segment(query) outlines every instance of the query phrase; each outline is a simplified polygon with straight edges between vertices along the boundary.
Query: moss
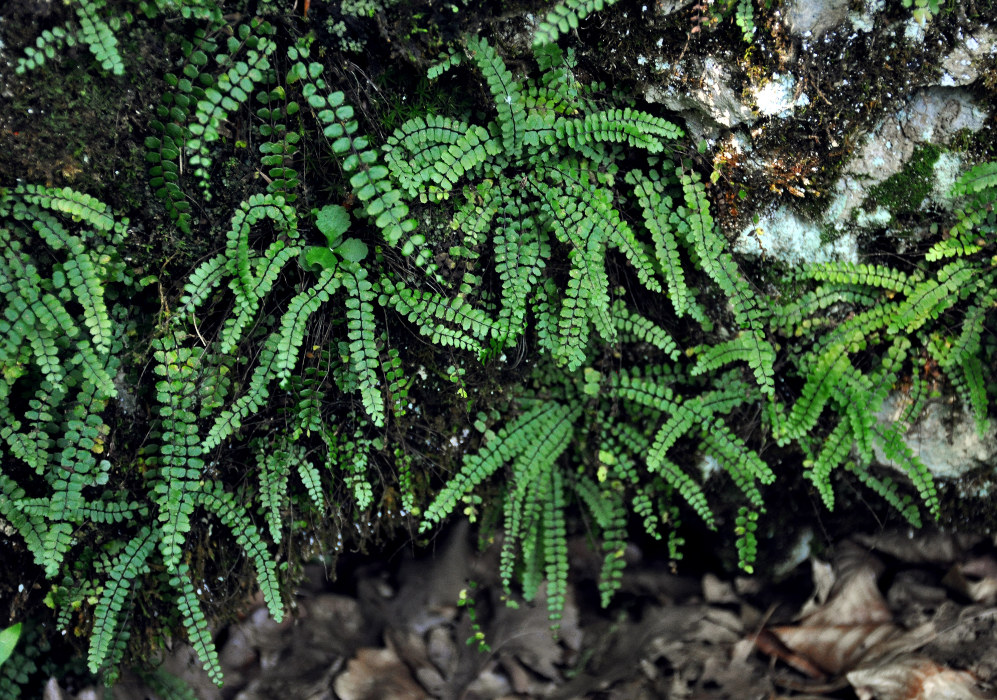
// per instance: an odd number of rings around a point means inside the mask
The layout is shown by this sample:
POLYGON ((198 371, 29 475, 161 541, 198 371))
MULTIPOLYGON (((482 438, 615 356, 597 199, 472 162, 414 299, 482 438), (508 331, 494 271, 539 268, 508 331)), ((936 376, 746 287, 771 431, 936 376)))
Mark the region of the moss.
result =
POLYGON ((934 166, 943 150, 932 144, 926 144, 916 148, 911 158, 902 170, 871 189, 865 203, 867 211, 872 211, 880 207, 888 209, 894 219, 916 213, 924 199, 930 194, 934 184, 934 166))

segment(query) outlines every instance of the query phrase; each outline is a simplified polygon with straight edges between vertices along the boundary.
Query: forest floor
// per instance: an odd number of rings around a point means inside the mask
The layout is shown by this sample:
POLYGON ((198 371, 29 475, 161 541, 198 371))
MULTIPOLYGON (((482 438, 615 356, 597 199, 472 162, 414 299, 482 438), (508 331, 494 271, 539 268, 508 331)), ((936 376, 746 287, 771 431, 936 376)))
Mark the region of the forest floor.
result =
MULTIPOLYGON (((368 700, 560 698, 650 699, 655 698, 737 699, 822 698, 893 700, 954 700, 997 697, 997 550, 993 542, 967 536, 888 530, 841 539, 827 553, 828 561, 811 555, 782 576, 725 577, 716 573, 676 574, 632 548, 621 588, 608 609, 600 608, 595 578, 601 563, 584 541, 575 540, 572 561, 578 563, 556 640, 552 635, 544 600, 507 607, 489 550, 479 554, 466 526, 457 525, 437 541, 435 552, 416 556, 407 549, 393 558, 343 557, 334 582, 320 564, 309 567, 308 582, 298 591, 296 614, 275 625, 262 602, 217 636, 226 683, 222 691, 211 684, 187 647, 175 648, 163 668, 189 681, 199 698, 368 700)), ((126 678, 115 690, 116 699, 145 697, 143 689, 126 678)))

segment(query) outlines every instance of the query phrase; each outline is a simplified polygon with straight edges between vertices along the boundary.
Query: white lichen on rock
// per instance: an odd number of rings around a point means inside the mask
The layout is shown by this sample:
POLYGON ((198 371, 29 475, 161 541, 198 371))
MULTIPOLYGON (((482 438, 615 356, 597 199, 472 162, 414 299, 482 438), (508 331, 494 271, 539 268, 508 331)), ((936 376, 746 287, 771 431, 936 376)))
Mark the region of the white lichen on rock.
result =
POLYGON ((741 232, 734 245, 735 252, 747 255, 760 256, 793 265, 838 260, 854 262, 858 260, 857 240, 851 235, 842 235, 832 242, 823 242, 823 227, 819 224, 802 218, 788 207, 781 206, 759 216, 758 222, 747 227, 741 232))
POLYGON ((796 96, 796 79, 790 74, 781 74, 777 73, 772 75, 770 79, 760 86, 751 91, 756 104, 757 111, 764 116, 783 118, 791 117, 795 108, 807 106, 810 101, 808 96, 802 91, 796 96))

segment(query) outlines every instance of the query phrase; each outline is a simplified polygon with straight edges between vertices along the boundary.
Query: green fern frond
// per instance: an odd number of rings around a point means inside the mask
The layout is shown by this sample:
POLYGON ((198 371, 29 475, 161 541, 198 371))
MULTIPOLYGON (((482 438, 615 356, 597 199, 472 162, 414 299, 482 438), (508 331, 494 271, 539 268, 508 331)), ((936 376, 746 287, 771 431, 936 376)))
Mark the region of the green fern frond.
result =
POLYGON ((190 348, 179 347, 172 338, 164 338, 157 342, 155 373, 162 378, 156 385, 162 431, 159 461, 161 465, 154 480, 153 490, 157 507, 160 532, 159 544, 167 570, 173 572, 179 564, 187 534, 191 529, 190 519, 195 507, 195 494, 201 487, 204 448, 197 433, 195 406, 197 387, 194 378, 201 357, 200 352, 190 348))
POLYGON ((916 489, 918 494, 932 516, 938 518, 940 503, 934 480, 929 470, 920 459, 905 442, 901 433, 894 425, 876 427, 875 432, 877 441, 881 446, 886 457, 906 473, 916 489))
POLYGON ((611 314, 621 339, 626 342, 644 342, 662 351, 673 360, 677 359, 680 353, 677 343, 668 332, 650 320, 629 309, 622 300, 618 300, 613 303, 611 314))
POLYGON ((841 420, 825 440, 820 452, 816 458, 810 462, 804 462, 805 469, 804 474, 814 485, 820 495, 825 506, 830 511, 834 510, 834 494, 831 482, 831 472, 844 463, 852 449, 854 442, 854 438, 851 426, 847 420, 841 420))
POLYGON ((480 341, 499 335, 500 327, 483 311, 477 309, 460 297, 449 299, 433 293, 415 291, 398 282, 382 280, 381 287, 384 294, 380 303, 390 306, 416 324, 420 333, 430 338, 432 343, 471 351, 482 356, 485 351, 480 341))
POLYGON ((577 28, 580 21, 593 12, 615 4, 616 0, 560 0, 559 4, 552 8, 539 24, 534 37, 534 47, 555 42, 559 36, 577 28))
POLYGON ((832 396, 834 388, 843 381, 844 374, 851 365, 848 357, 845 353, 825 352, 809 372, 800 397, 794 405, 776 437, 782 445, 789 440, 796 439, 808 433, 816 424, 823 410, 832 396))
POLYGON ((383 394, 378 386, 377 371, 380 367, 379 354, 376 344, 377 337, 371 301, 376 297, 365 269, 353 263, 344 263, 342 281, 350 295, 346 301, 346 311, 349 345, 352 361, 351 368, 358 375, 362 401, 369 418, 375 426, 383 427, 385 419, 383 394))
POLYGON ((680 128, 670 121, 628 107, 626 108, 612 108, 588 114, 581 118, 561 118, 554 121, 551 127, 555 138, 573 149, 586 152, 586 146, 598 143, 624 143, 633 147, 640 148, 652 154, 661 152, 666 148, 661 139, 675 140, 680 138, 685 134, 680 128))
POLYGON ((562 426, 571 409, 556 403, 547 402, 538 404, 506 425, 496 434, 486 435, 486 441, 478 452, 465 456, 461 470, 451 478, 426 510, 420 528, 421 533, 427 530, 434 524, 440 522, 452 512, 460 499, 467 495, 478 485, 493 474, 505 464, 515 460, 528 450, 535 456, 543 453, 550 454, 550 439, 552 427, 562 426))
POLYGON ((696 363, 690 372, 691 376, 698 376, 718 369, 733 362, 745 362, 752 371, 758 385, 763 392, 771 395, 774 391, 774 365, 776 356, 774 348, 757 331, 743 331, 734 338, 707 348, 698 354, 696 363))
POLYGON ((681 317, 690 312, 695 304, 692 294, 687 285, 685 275, 671 218, 674 214, 672 199, 666 195, 659 175, 653 171, 649 173, 650 179, 632 170, 627 177, 627 181, 634 185, 634 192, 642 209, 645 226, 651 234, 655 247, 656 256, 668 289, 668 297, 674 308, 677 316, 681 317))
POLYGON ((938 271, 936 277, 922 281, 912 290, 905 301, 898 307, 895 318, 891 321, 888 331, 894 334, 902 327, 909 335, 926 323, 937 318, 946 311, 992 278, 993 273, 983 276, 978 268, 961 258, 946 265, 938 271))
POLYGON ((956 221, 945 238, 937 243, 926 253, 925 258, 930 261, 956 256, 963 257, 979 252, 986 246, 991 245, 997 240, 997 217, 995 210, 997 199, 997 162, 985 162, 975 166, 961 176, 952 188, 952 195, 961 199, 956 209, 956 221))
POLYGON ((194 495, 195 502, 209 512, 215 515, 231 532, 237 543, 253 564, 257 574, 257 582, 270 614, 276 623, 283 619, 283 603, 277 575, 277 562, 268 551, 256 527, 249 518, 241 501, 217 482, 209 482, 194 495))
POLYGON ((90 648, 88 654, 88 666, 91 672, 96 674, 103 670, 115 638, 119 633, 119 622, 135 581, 150 571, 150 567, 147 560, 155 547, 157 533, 148 527, 143 527, 124 547, 114 560, 108 573, 103 592, 94 610, 94 627, 90 637, 90 648))
POLYGON ((484 38, 472 37, 467 42, 467 51, 478 67, 488 86, 494 100, 498 116, 497 125, 502 138, 503 150, 510 158, 519 157, 523 147, 526 128, 526 115, 522 93, 522 84, 514 78, 502 59, 484 38))
POLYGON ((882 289, 902 294, 906 296, 911 294, 917 279, 901 271, 884 265, 844 262, 829 262, 806 266, 802 274, 806 278, 833 283, 837 287, 844 285, 855 285, 882 289))
POLYGON ((23 539, 36 564, 44 567, 48 558, 45 543, 46 526, 45 519, 41 513, 35 514, 26 511, 24 507, 25 491, 15 482, 5 474, 0 474, 0 509, 0 515, 23 539))
POLYGON ((189 566, 184 562, 178 567, 177 575, 170 580, 170 585, 179 590, 177 602, 190 643, 201 662, 210 679, 221 688, 223 684, 223 675, 215 645, 190 574, 189 566))
POLYGON ((909 496, 901 496, 897 484, 889 477, 879 478, 872 474, 865 468, 851 461, 845 464, 845 468, 856 476, 858 480, 868 487, 900 513, 913 527, 920 528, 922 524, 921 517, 916 505, 912 503, 909 496))
POLYGON ((287 495, 288 479, 290 475, 292 461, 296 461, 293 453, 294 447, 290 449, 282 449, 282 445, 264 444, 258 449, 256 458, 259 481, 260 504, 273 542, 279 544, 281 540, 282 514, 287 495))
POLYGON ((486 129, 443 116, 428 114, 423 117, 416 117, 404 123, 391 134, 383 148, 386 162, 394 176, 410 196, 430 194, 436 201, 445 198, 450 190, 469 172, 475 170, 490 157, 499 154, 500 148, 491 138, 486 129))
POLYGON ((273 379, 278 379, 284 388, 293 369, 297 364, 308 321, 343 283, 336 270, 323 268, 319 273, 318 278, 314 285, 301 291, 288 303, 287 308, 281 318, 279 329, 273 334, 273 356, 261 355, 260 363, 254 373, 246 396, 258 394, 258 398, 251 399, 253 404, 260 403, 265 399, 266 388, 273 379))
POLYGON ((567 596, 568 558, 567 526, 565 516, 567 503, 564 491, 563 478, 559 470, 555 469, 549 472, 549 497, 544 501, 543 523, 542 530, 549 617, 556 632, 561 620, 567 596))

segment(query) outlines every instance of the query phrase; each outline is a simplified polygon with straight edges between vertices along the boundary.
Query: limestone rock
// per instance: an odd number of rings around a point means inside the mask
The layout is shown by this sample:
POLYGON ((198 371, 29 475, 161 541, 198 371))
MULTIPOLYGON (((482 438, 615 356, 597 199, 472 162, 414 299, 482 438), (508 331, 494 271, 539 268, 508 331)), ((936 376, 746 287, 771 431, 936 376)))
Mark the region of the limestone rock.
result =
MULTIPOLYGON (((997 431, 991 423, 983 436, 977 432, 973 418, 959 405, 933 403, 928 406, 921 420, 908 431, 904 438, 908 446, 922 461, 935 478, 958 478, 972 470, 993 462, 997 455, 997 431)), ((892 424, 900 415, 904 407, 904 399, 899 395, 893 395, 886 400, 876 419, 885 424, 892 424)), ((876 446, 876 459, 883 464, 895 466, 876 446)))
POLYGON ((801 36, 820 36, 830 29, 844 22, 847 18, 850 4, 849 0, 790 0, 784 4, 782 11, 784 22, 791 33, 801 36))

